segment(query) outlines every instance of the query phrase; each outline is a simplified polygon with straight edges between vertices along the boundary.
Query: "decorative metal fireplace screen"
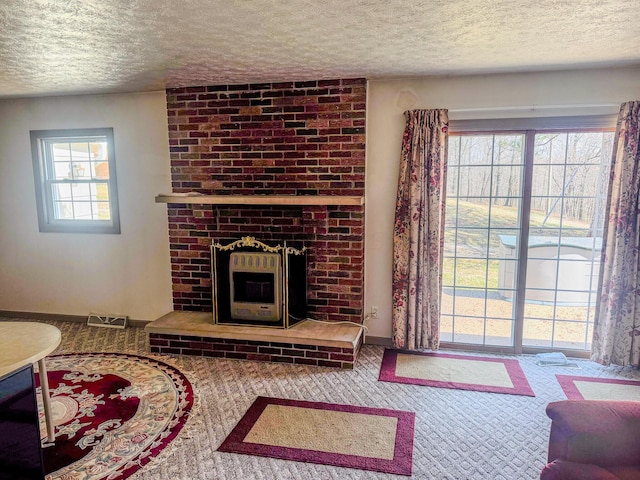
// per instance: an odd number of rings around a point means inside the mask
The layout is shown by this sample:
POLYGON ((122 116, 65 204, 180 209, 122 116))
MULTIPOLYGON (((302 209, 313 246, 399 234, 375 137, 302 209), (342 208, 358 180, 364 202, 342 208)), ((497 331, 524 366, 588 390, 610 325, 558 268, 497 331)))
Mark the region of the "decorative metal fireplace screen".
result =
POLYGON ((217 243, 212 245, 213 308, 215 324, 255 325, 280 328, 288 328, 304 318, 306 314, 306 247, 294 248, 285 242, 281 245, 270 246, 259 241, 252 237, 245 237, 227 245, 217 243))

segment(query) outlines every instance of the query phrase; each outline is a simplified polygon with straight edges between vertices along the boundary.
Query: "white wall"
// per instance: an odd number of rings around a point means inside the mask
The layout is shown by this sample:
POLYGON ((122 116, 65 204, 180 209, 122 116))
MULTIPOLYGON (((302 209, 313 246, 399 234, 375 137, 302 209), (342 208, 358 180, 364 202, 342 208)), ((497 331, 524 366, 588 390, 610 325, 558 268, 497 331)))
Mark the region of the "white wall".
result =
POLYGON ((369 313, 372 305, 378 306, 378 318, 369 320, 369 335, 388 338, 391 334, 391 293, 393 225, 402 133, 405 122, 403 112, 410 109, 437 108, 450 108, 450 119, 499 118, 617 113, 619 104, 625 101, 640 99, 640 67, 621 69, 591 70, 449 77, 439 77, 387 80, 371 80, 368 85, 365 246, 365 312, 369 313))
MULTIPOLYGON (((170 191, 170 171, 168 151, 168 132, 164 92, 0 100, 0 310, 86 315, 90 312, 126 314, 135 319, 153 320, 172 309, 166 205, 154 204, 155 194, 170 191), (104 127, 114 127, 121 224, 121 235, 39 233, 38 227, 29 137, 29 130, 45 129, 104 127)), ((404 126, 404 110, 420 108, 450 108, 450 119, 559 115, 616 112, 618 107, 570 108, 582 105, 613 105, 640 98, 640 68, 449 77, 433 77, 370 81, 368 91, 365 251, 365 309, 368 313, 372 304, 379 307, 378 319, 369 320, 370 336, 389 337, 391 333, 391 297, 392 231, 401 138, 404 126), (535 106, 535 110, 512 107, 535 106)))
POLYGON ((166 206, 154 203, 155 194, 170 191, 170 172, 165 92, 146 93, 56 97, 0 100, 0 310, 78 315, 86 315, 91 312, 122 314, 138 320, 153 320, 172 310, 172 303, 166 206), (121 234, 87 234, 39 233, 29 131, 41 129, 92 128, 113 127, 114 133, 121 230, 121 234))

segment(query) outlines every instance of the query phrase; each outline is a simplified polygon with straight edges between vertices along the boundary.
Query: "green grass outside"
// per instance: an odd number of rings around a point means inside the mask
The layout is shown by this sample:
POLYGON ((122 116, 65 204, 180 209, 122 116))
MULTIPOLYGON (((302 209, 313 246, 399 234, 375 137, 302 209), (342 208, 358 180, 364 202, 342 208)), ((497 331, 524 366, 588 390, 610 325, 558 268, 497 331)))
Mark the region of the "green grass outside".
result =
MULTIPOLYGON (((456 213, 456 198, 447 201, 445 243, 445 255, 454 255, 453 246, 455 231, 453 227, 457 224, 458 228, 457 234, 458 256, 473 257, 473 259, 461 258, 445 258, 443 268, 443 286, 471 287, 497 289, 499 262, 490 258, 499 256, 500 243, 499 234, 515 234, 518 227, 518 208, 492 204, 490 213, 488 205, 459 200, 456 213), (513 228, 514 232, 496 231, 491 230, 487 240, 487 230, 489 228, 513 228), (490 260, 485 259, 487 244, 490 260), (475 230, 468 227, 482 227, 475 230), (455 283, 454 280, 454 263, 455 265, 455 283), (492 217, 489 224, 489 213, 492 217)), ((560 220, 558 216, 551 215, 544 225, 545 231, 540 231, 547 212, 533 210, 530 215, 530 229, 532 235, 559 236, 560 220)), ((569 236, 589 236, 589 225, 583 222, 568 220, 564 218, 562 224, 563 230, 570 229, 569 236)))

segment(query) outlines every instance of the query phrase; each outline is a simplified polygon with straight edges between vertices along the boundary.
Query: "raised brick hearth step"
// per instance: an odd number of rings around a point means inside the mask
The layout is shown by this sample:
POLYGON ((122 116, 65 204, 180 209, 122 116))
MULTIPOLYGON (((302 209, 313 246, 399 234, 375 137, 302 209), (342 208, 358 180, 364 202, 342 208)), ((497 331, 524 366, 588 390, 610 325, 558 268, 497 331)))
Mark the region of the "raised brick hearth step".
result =
POLYGON ((302 322, 289 329, 283 329, 249 326, 213 325, 212 312, 198 312, 174 311, 148 324, 145 329, 149 336, 150 350, 156 353, 179 354, 271 362, 312 365, 348 369, 353 369, 362 341, 362 330, 356 326, 341 324, 333 325, 308 321, 302 322))

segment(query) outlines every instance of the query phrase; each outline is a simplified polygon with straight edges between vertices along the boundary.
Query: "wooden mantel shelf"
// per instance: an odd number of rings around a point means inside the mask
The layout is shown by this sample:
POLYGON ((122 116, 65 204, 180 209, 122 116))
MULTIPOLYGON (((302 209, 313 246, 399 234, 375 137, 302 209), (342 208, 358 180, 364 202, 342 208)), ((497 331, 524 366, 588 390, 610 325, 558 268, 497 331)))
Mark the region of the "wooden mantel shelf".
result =
POLYGON ((323 205, 364 205, 364 197, 360 196, 340 196, 306 195, 302 196, 288 195, 212 195, 187 194, 160 194, 155 197, 156 203, 182 204, 203 204, 226 205, 304 205, 312 206, 323 205))

